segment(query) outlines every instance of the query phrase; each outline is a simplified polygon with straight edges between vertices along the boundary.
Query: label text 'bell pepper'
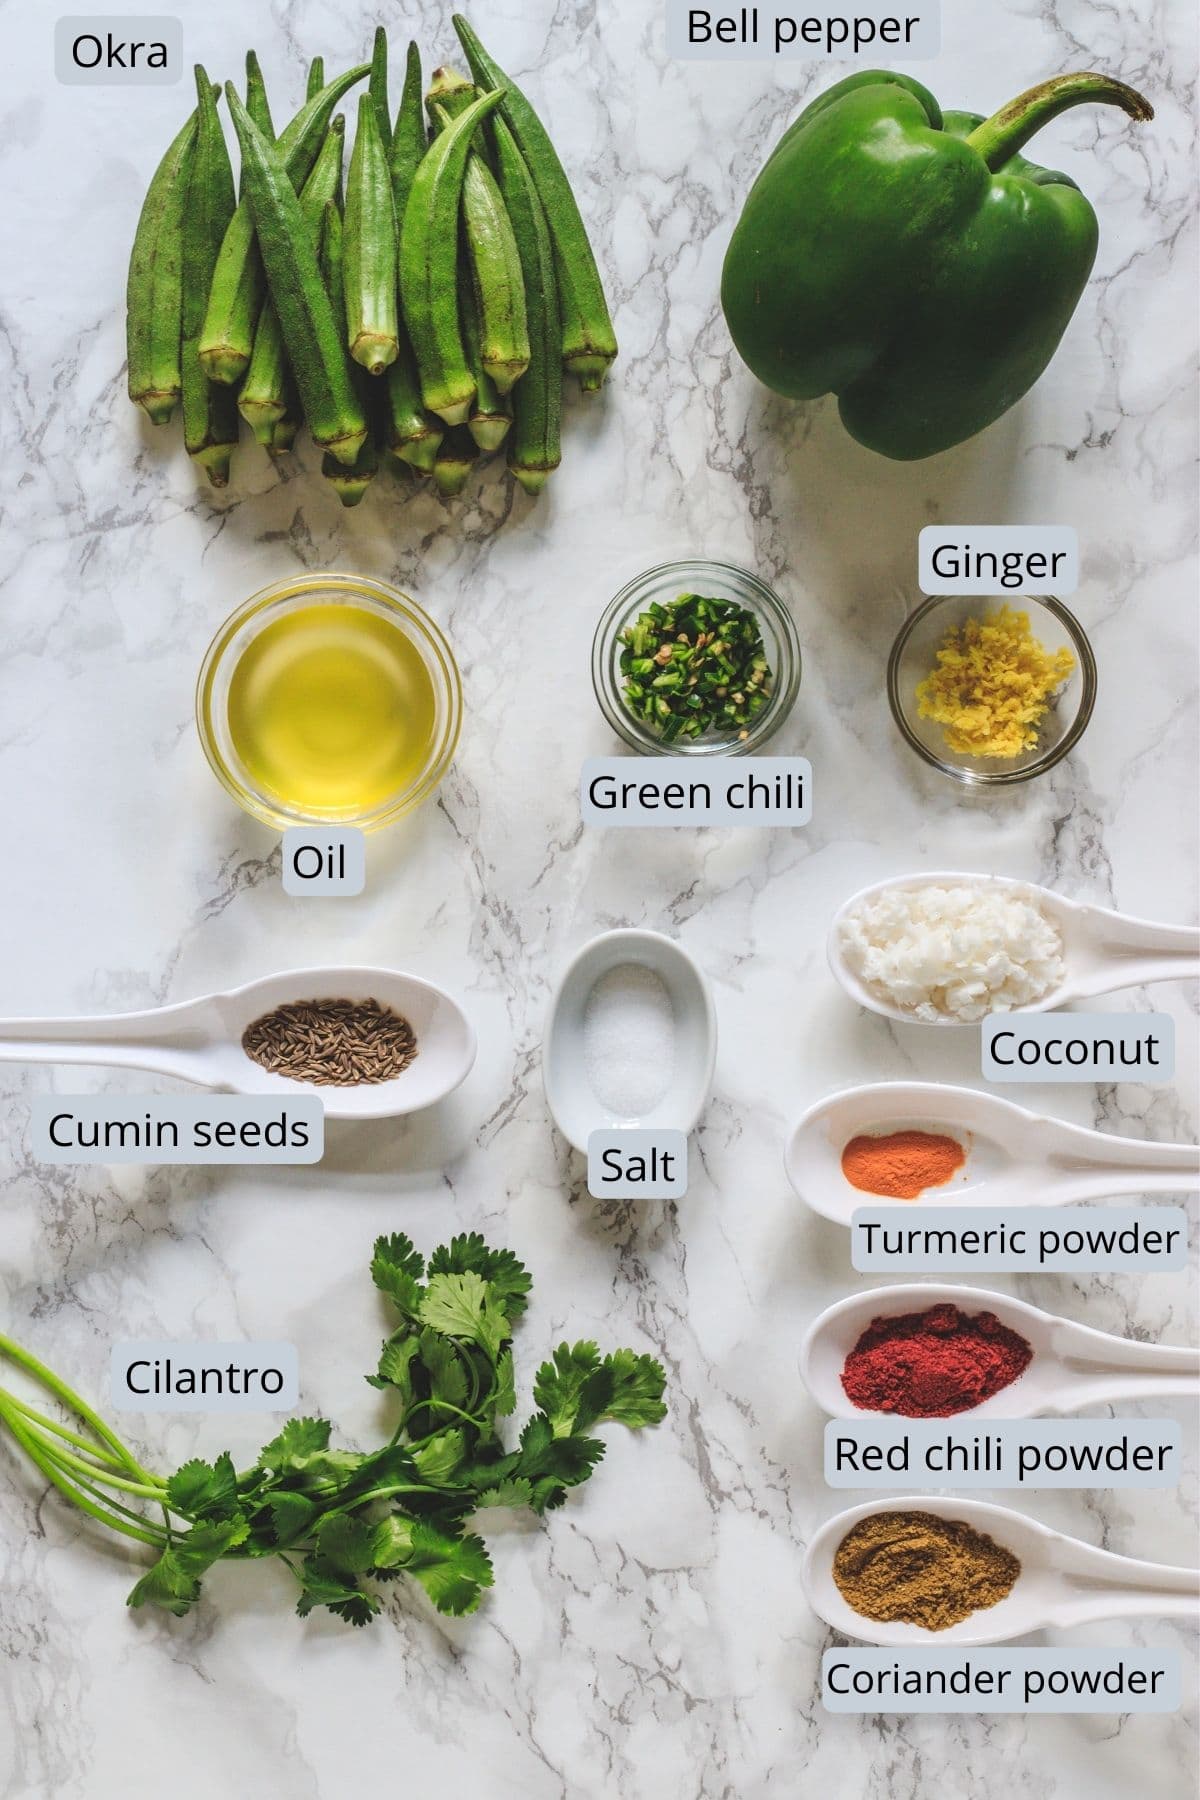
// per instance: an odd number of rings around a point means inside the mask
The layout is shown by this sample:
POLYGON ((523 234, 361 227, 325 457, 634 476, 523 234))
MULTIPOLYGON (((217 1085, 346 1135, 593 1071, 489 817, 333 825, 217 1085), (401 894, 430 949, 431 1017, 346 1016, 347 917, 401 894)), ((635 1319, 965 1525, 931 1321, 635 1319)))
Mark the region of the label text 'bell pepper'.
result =
POLYGON ((736 8, 696 8, 681 0, 667 0, 667 49, 676 58, 739 60, 826 58, 852 59, 878 55, 885 47, 889 55, 900 60, 928 59, 939 53, 941 38, 940 0, 918 0, 908 5, 897 5, 894 0, 859 0, 855 6, 808 10, 765 5, 736 8))

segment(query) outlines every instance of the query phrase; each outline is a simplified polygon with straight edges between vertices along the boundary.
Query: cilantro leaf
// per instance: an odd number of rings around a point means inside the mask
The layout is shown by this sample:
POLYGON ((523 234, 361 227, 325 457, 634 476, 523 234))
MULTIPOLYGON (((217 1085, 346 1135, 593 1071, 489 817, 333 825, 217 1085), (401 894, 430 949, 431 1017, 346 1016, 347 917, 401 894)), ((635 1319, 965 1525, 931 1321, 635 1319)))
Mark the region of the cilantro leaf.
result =
POLYGON ((393 1512, 376 1525, 372 1538, 372 1570, 382 1574, 394 1574, 401 1565, 407 1561, 412 1549, 413 1521, 393 1512))
POLYGON ((319 1512, 319 1507, 303 1495, 285 1490, 271 1495, 266 1502, 270 1512, 277 1546, 283 1548, 294 1544, 307 1536, 319 1512))
POLYGON ((356 1583, 344 1579, 337 1570, 326 1564, 317 1555, 307 1557, 297 1572, 302 1590, 296 1609, 301 1617, 306 1617, 317 1606, 324 1605, 332 1608, 354 1602, 364 1597, 356 1583))
POLYGON ((465 1447, 464 1432, 455 1426, 428 1439, 413 1450, 413 1459, 423 1479, 434 1485, 445 1485, 463 1462, 465 1447))
POLYGON ((376 1285, 402 1313, 409 1317, 417 1317, 421 1295, 420 1283, 424 1272, 424 1259, 416 1250, 406 1235, 398 1233, 387 1237, 381 1236, 376 1240, 371 1265, 371 1274, 376 1285))
POLYGON ((501 1507, 512 1508, 529 1507, 532 1499, 532 1487, 528 1478, 505 1478, 492 1487, 484 1489, 478 1496, 477 1504, 479 1508, 501 1507))
POLYGON ((665 1372, 658 1361, 646 1354, 639 1355, 628 1349, 619 1349, 604 1357, 604 1368, 612 1373, 613 1393, 599 1417, 635 1428, 657 1423, 666 1415, 667 1408, 662 1398, 665 1387, 665 1372))
POLYGON ((564 1342, 553 1352, 553 1362, 541 1364, 535 1380, 534 1400, 549 1420, 554 1436, 566 1436, 574 1429, 577 1421, 583 1426, 592 1424, 611 1392, 611 1381, 604 1384, 605 1390, 598 1407, 594 1377, 602 1367, 599 1349, 593 1341, 581 1341, 571 1347, 564 1342))
POLYGON ((226 1520, 236 1512, 238 1504, 237 1480, 231 1457, 223 1452, 212 1465, 197 1458, 186 1463, 166 1482, 167 1505, 177 1514, 192 1519, 226 1520))
POLYGON ((516 1403, 515 1378, 513 1356, 511 1350, 504 1350, 496 1365, 496 1383, 491 1402, 495 1414, 500 1417, 510 1416, 515 1410, 516 1403))
POLYGON ((410 1334, 386 1340, 382 1347, 376 1375, 366 1377, 371 1384, 379 1388, 393 1387, 399 1390, 407 1408, 414 1400, 411 1364, 419 1349, 419 1340, 410 1334))
POLYGON ((478 1343, 494 1363, 510 1334, 509 1320, 495 1300, 489 1285, 479 1274, 470 1271, 462 1273, 439 1273, 432 1276, 421 1300, 420 1316, 423 1323, 444 1335, 478 1343))
POLYGON ((421 1362, 429 1378, 430 1398, 444 1400, 455 1406, 461 1407, 467 1398, 468 1382, 467 1372, 454 1344, 429 1329, 421 1331, 418 1339, 421 1362))
POLYGON ((135 1585, 127 1599, 127 1605, 134 1609, 146 1604, 157 1605, 182 1617, 199 1597, 201 1576, 229 1550, 245 1540, 249 1529, 244 1519, 236 1518, 220 1522, 202 1522, 173 1541, 135 1585))
POLYGON ((353 1577, 367 1572, 373 1565, 373 1531, 368 1524, 343 1512, 335 1512, 322 1518, 316 1532, 317 1555, 321 1568, 335 1570, 340 1575, 353 1577))
POLYGON ((370 1623, 381 1610, 381 1603, 375 1595, 361 1591, 346 1600, 327 1602, 330 1611, 355 1627, 362 1627, 370 1623))
POLYGON ((458 1616, 475 1610, 484 1588, 492 1586, 492 1566, 482 1539, 472 1533, 455 1537, 424 1521, 413 1521, 411 1552, 403 1567, 417 1579, 439 1611, 458 1616))
POLYGON ((429 1274, 473 1272, 481 1276, 492 1288, 499 1304, 510 1321, 515 1322, 525 1310, 527 1295, 532 1287, 532 1276, 510 1250, 489 1248, 479 1233, 456 1235, 448 1246, 442 1245, 429 1258, 429 1274))
POLYGON ((275 1439, 263 1447, 256 1465, 258 1469, 276 1473, 303 1468, 312 1457, 327 1450, 331 1434, 329 1421, 313 1418, 290 1419, 275 1439))

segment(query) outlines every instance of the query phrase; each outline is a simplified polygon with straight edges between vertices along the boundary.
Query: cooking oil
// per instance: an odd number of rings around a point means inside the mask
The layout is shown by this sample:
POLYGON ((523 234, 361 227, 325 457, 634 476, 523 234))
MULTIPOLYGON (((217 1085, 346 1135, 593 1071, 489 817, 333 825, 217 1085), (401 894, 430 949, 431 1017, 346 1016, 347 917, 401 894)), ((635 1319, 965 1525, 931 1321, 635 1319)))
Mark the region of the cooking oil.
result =
POLYGON ((293 815, 317 819, 366 816, 412 784, 427 765, 435 733, 436 713, 434 689, 423 657, 407 635, 387 618, 358 605, 316 604, 290 611, 266 626, 239 656, 230 681, 227 714, 233 748, 251 782, 293 815))

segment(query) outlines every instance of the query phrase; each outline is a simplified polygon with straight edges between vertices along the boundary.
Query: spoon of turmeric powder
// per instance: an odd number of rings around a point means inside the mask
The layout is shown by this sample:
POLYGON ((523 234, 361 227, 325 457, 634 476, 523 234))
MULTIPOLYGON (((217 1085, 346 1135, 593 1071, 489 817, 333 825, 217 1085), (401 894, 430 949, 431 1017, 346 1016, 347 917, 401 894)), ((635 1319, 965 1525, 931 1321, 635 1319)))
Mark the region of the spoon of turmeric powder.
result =
POLYGON ((795 1191, 816 1213, 848 1227, 857 1208, 880 1203, 904 1205, 1056 1205, 1117 1195, 1200 1191, 1200 1146, 1158 1143, 1115 1136, 1037 1114, 989 1092, 934 1083, 879 1083, 853 1088, 830 1096, 807 1111, 793 1128, 785 1154, 787 1173, 795 1191))

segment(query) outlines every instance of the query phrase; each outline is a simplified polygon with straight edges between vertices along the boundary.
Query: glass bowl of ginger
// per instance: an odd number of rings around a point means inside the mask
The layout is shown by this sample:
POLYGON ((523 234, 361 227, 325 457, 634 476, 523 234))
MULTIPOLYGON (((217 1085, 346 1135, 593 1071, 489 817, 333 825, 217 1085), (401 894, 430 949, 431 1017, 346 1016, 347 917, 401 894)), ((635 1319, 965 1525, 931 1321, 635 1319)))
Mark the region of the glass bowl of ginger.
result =
POLYGON ((964 786, 980 788, 1014 785, 1043 774, 1062 760, 1080 740, 1092 715, 1097 687, 1096 662, 1086 634, 1069 609, 1053 596, 971 597, 945 595, 928 598, 908 616, 893 645, 887 672, 888 699, 896 724, 910 747, 928 764, 964 786))

